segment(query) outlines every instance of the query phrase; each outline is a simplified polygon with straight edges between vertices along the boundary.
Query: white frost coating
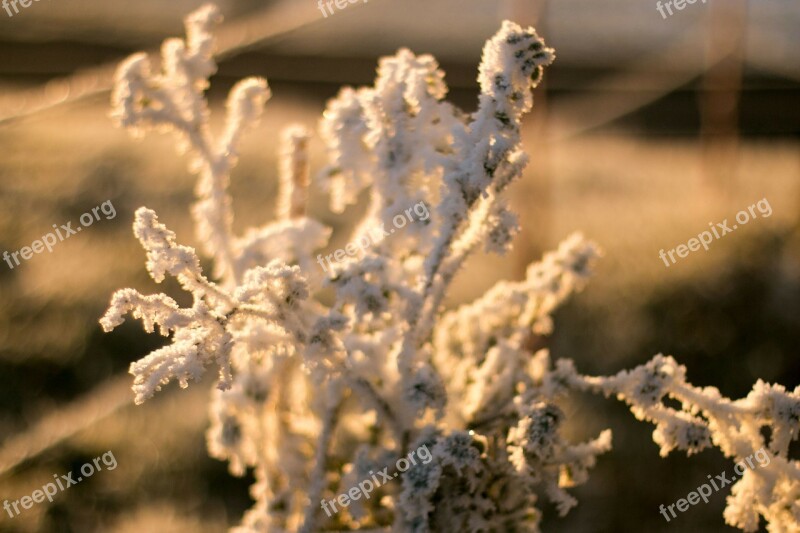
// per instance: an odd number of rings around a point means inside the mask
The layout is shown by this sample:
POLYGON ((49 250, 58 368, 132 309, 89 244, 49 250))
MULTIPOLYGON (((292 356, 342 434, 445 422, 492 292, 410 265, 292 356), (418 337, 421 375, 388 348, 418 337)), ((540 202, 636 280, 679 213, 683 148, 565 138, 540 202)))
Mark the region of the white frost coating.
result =
POLYGON ((724 514, 726 524, 748 531, 757 531, 760 514, 767 522, 769 531, 785 533, 797 531, 800 523, 800 462, 787 457, 789 440, 796 440, 800 429, 800 386, 790 393, 781 385, 769 385, 759 380, 746 398, 734 401, 723 397, 715 387, 698 388, 685 381, 686 369, 671 357, 657 355, 649 362, 630 371, 622 371, 615 376, 603 378, 578 375, 570 361, 559 361, 555 371, 545 378, 552 390, 562 390, 563 386, 612 394, 629 404, 636 418, 657 424, 652 438, 661 446, 661 455, 665 457, 672 449, 679 449, 691 454, 713 445, 734 461, 740 462, 762 448, 769 449, 773 455, 768 463, 757 469, 745 469, 744 474, 733 486, 724 514), (665 398, 677 400, 683 407, 679 410, 664 405, 665 398), (770 428, 770 438, 768 442, 760 430, 765 427, 770 428))
POLYGON ((404 531, 538 531, 542 513, 536 494, 547 496, 562 516, 578 502, 566 490, 585 482, 598 457, 612 448, 609 429, 574 445, 559 433, 565 416, 559 405, 575 389, 613 395, 628 403, 637 418, 655 423, 654 439, 664 455, 677 448, 691 454, 713 445, 738 461, 767 444, 774 456, 766 467, 747 471, 733 488, 724 517, 729 524, 751 531, 764 516, 772 533, 798 531, 800 475, 787 450, 800 431, 800 391, 758 382, 747 398, 731 402, 713 388, 696 388, 685 381, 686 369, 663 355, 639 367, 610 377, 583 377, 566 358, 551 364, 545 341, 553 328, 552 311, 584 286, 600 251, 577 233, 528 268, 524 280, 499 282, 483 296, 453 310, 441 309, 448 287, 468 256, 479 249, 502 254, 510 248, 519 223, 502 198, 506 187, 520 177, 528 161, 520 140, 521 119, 533 104, 533 91, 555 55, 533 31, 508 22, 485 45, 479 75, 481 90, 477 111, 469 116, 447 103, 444 76, 434 58, 404 50, 381 60, 374 87, 342 90, 328 105, 319 127, 329 165, 319 176, 331 195, 331 208, 340 212, 366 192, 370 203, 350 242, 392 224, 392 218, 423 201, 431 216, 377 239, 362 256, 345 258, 323 279, 316 258, 326 247, 331 231, 305 214, 309 184, 308 131, 296 125, 282 135, 277 220, 235 236, 228 184, 245 130, 257 123, 270 92, 264 79, 247 78, 231 90, 223 134, 215 141, 208 126, 209 110, 203 94, 214 71, 212 27, 219 17, 215 8, 207 5, 188 17, 186 40, 169 39, 162 48, 162 68, 156 73, 142 53, 121 64, 113 94, 114 120, 137 135, 153 128, 175 131, 199 175, 193 214, 198 238, 215 271, 206 277, 195 249, 183 246, 148 208, 138 209, 133 231, 147 253, 147 270, 157 282, 173 276, 194 299, 187 309, 165 294, 146 296, 132 289, 117 290, 101 323, 106 332, 121 324, 127 312, 142 320, 145 330, 172 337, 172 343, 131 365, 137 404, 174 379, 183 387, 213 364, 219 369, 219 387, 213 391, 207 440, 211 456, 228 461, 232 475, 254 472, 253 505, 234 532, 385 530, 404 531), (329 516, 319 506, 423 445, 432 454, 366 498, 329 516), (668 396, 680 402, 680 409, 663 404, 668 396), (768 444, 759 430, 771 428, 768 444))

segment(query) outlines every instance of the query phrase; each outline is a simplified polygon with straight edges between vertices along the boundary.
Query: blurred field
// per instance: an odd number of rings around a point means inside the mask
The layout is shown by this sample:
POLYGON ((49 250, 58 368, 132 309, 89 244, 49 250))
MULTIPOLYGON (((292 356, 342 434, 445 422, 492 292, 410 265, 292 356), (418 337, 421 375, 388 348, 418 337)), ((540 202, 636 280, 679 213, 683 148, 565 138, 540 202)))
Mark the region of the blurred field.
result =
MULTIPOLYGON (((725 395, 743 396, 758 377, 795 387, 800 381, 797 347, 800 339, 800 154, 797 83, 753 76, 744 85, 757 88, 743 97, 741 129, 746 132, 731 155, 710 160, 698 136, 694 85, 685 86, 620 122, 577 136, 559 137, 559 128, 580 125, 534 115, 523 132, 532 162, 523 180, 514 186, 509 199, 523 227, 512 253, 504 257, 475 256, 458 276, 448 306, 476 298, 499 279, 521 279, 526 266, 573 231, 580 230, 605 250, 592 284, 558 313, 551 347, 555 357, 572 357, 583 372, 611 373, 643 362, 662 350, 688 366, 690 379, 698 385, 717 385, 725 395), (768 199, 774 214, 751 222, 667 269, 657 255, 660 249, 671 249, 763 198, 768 199)), ((235 524, 249 504, 248 481, 230 477, 224 464, 207 458, 204 437, 209 382, 181 390, 173 385, 142 407, 134 407, 125 372, 129 364, 163 342, 132 321, 111 334, 103 334, 97 323, 113 290, 130 285, 145 293, 165 290, 183 304, 187 298, 170 282, 159 288, 145 273, 143 252, 130 230, 134 209, 143 205, 153 208, 184 244, 196 245, 188 214, 194 180, 169 136, 152 135, 138 142, 110 124, 106 94, 0 125, 0 249, 14 251, 109 199, 118 211, 114 220, 105 220, 12 270, 0 262, 0 466, 4 447, 17 438, 25 451, 43 435, 67 431, 54 421, 31 433, 41 419, 111 383, 112 391, 102 403, 112 413, 82 426, 81 430, 0 476, 0 499, 16 499, 110 449, 120 464, 115 471, 102 472, 16 518, 0 513, 0 532, 217 532, 235 524)), ((727 466, 718 452, 708 451, 690 459, 677 455, 661 461, 648 424, 639 423, 616 401, 588 398, 573 403, 569 433, 579 439, 607 427, 614 429, 614 451, 601 459, 588 484, 574 491, 581 504, 563 520, 546 504, 544 531, 730 531, 722 522, 723 494, 666 524, 656 510, 659 504, 672 502, 727 466)), ((293 35, 268 50, 224 63, 212 95, 218 120, 222 94, 236 76, 251 73, 270 75, 269 64, 280 70, 261 127, 249 134, 232 185, 238 231, 272 218, 277 188, 276 143, 281 128, 295 121, 313 127, 340 80, 303 80, 303 65, 279 55, 294 46, 307 56, 327 54, 293 35)), ((468 108, 474 106, 477 47, 444 45, 455 81, 454 100, 468 108)), ((541 106, 555 111, 599 72, 567 61, 541 106)), ((377 50, 393 49, 403 36, 375 37, 376 49, 360 48, 362 57, 341 62, 323 62, 331 72, 344 63, 351 66, 338 74, 352 82, 367 81, 377 50)), ((335 229, 331 250, 348 241, 348 232, 364 206, 359 205, 338 218, 327 209, 327 198, 316 188, 309 211, 335 229)), ((162 14, 165 20, 127 42, 122 48, 176 28, 173 20, 183 3, 162 14)), ((554 8, 552 28, 566 42, 564 17, 554 8)), ((33 86, 29 77, 7 75, 2 86, 33 86)), ((322 168, 321 144, 312 141, 313 169, 322 168)), ((584 42, 566 46, 565 54, 586 54, 584 42)), ((434 40, 428 31, 410 30, 409 39, 434 40)), ((623 101, 635 92, 616 91, 615 101, 623 101)), ((357 23, 342 13, 335 24, 357 23)), ((236 4, 231 12, 246 12, 249 4, 236 4)), ((757 12, 759 17, 777 17, 771 9, 757 12)), ((495 26, 477 17, 477 28, 495 26)), ((50 12, 51 22, 69 17, 50 12)))

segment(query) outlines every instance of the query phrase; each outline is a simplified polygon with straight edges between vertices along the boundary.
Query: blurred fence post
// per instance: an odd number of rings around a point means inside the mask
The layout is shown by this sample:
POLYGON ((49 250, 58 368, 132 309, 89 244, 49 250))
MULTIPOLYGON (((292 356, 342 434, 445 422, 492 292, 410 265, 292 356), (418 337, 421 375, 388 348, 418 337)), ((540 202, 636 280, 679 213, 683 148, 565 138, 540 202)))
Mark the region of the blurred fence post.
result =
POLYGON ((746 0, 711 0, 707 14, 708 18, 705 56, 706 70, 702 80, 699 101, 703 174, 707 183, 730 194, 738 156, 739 112, 742 84, 747 8, 746 0))

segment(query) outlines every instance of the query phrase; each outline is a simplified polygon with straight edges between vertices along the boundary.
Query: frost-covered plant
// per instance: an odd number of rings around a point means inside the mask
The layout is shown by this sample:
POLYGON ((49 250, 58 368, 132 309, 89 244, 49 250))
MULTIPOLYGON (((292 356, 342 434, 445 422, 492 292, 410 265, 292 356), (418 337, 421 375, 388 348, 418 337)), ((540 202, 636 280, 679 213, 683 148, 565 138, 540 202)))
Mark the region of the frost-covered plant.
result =
POLYGON ((173 342, 131 365, 137 404, 174 379, 184 388, 212 364, 220 374, 211 402, 210 455, 227 461, 234 476, 254 470, 253 506, 237 532, 389 529, 400 531, 538 531, 537 493, 546 495, 563 515, 578 502, 566 490, 585 481, 598 455, 612 448, 609 429, 587 443, 570 443, 561 435, 563 397, 576 390, 614 394, 629 404, 635 417, 656 423, 654 438, 664 456, 676 447, 690 454, 712 445, 737 461, 766 445, 760 429, 770 427, 769 449, 775 455, 767 467, 749 471, 734 485, 724 517, 728 523, 751 532, 763 516, 774 533, 799 530, 800 464, 788 458, 788 445, 800 432, 800 392, 758 382, 747 399, 730 401, 713 388, 698 389, 685 382, 685 368, 661 354, 643 366, 608 378, 579 375, 570 359, 550 363, 548 351, 533 349, 552 329, 552 310, 585 284, 599 250, 576 234, 529 268, 523 281, 499 283, 478 300, 447 312, 441 303, 454 276, 469 255, 479 249, 503 254, 509 247, 518 222, 502 200, 506 187, 520 176, 527 162, 520 140, 521 117, 532 108, 533 91, 555 54, 534 31, 508 22, 486 44, 479 73, 480 95, 477 110, 468 116, 445 101, 444 74, 434 59, 404 50, 381 60, 374 88, 344 89, 329 103, 319 127, 330 165, 319 174, 335 212, 342 211, 367 189, 370 203, 352 241, 390 224, 393 217, 421 201, 432 208, 432 216, 396 232, 388 232, 360 257, 348 257, 326 275, 316 266, 315 254, 327 245, 331 230, 306 215, 309 133, 299 125, 288 128, 281 140, 280 190, 276 221, 235 236, 228 184, 243 133, 257 121, 270 94, 265 79, 246 79, 231 89, 224 131, 216 138, 210 129, 204 91, 215 68, 211 30, 219 15, 213 6, 204 6, 186 19, 187 39, 165 41, 160 69, 154 70, 145 54, 134 55, 119 67, 113 99, 115 121, 136 134, 152 128, 174 131, 199 177, 192 213, 203 251, 213 262, 213 276, 204 275, 195 249, 181 245, 150 208, 137 210, 133 230, 147 253, 147 270, 158 283, 169 273, 194 299, 186 309, 165 294, 146 296, 132 289, 118 290, 100 324, 109 332, 130 312, 151 333, 156 327, 173 342), (401 456, 425 444, 434 459, 411 467, 403 476, 331 517, 321 512, 320 500, 333 498, 401 456), (324 287, 336 294, 328 307, 315 297, 324 287), (667 397, 681 402, 680 411, 663 403, 667 397))

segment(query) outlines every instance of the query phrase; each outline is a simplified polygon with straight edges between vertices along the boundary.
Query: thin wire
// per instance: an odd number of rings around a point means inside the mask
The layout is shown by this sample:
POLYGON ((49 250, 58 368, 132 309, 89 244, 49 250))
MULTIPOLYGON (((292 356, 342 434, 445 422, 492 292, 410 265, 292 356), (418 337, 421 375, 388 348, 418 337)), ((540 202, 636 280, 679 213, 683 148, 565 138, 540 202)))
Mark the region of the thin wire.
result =
POLYGON ((107 380, 81 398, 42 417, 23 433, 6 440, 0 450, 0 476, 7 474, 23 462, 38 455, 82 430, 107 417, 123 407, 132 404, 131 377, 125 374, 107 380))
MULTIPOLYGON (((216 31, 217 47, 215 58, 220 59, 230 58, 262 44, 267 40, 279 37, 320 21, 320 15, 312 3, 302 3, 295 0, 287 0, 271 6, 255 14, 251 14, 223 25, 216 31)), ((68 76, 48 82, 40 87, 20 91, 6 95, 0 99, 0 125, 65 104, 110 91, 112 87, 114 74, 121 59, 101 66, 85 69, 68 76)), ((159 50, 150 50, 149 55, 157 55, 159 50)), ((352 7, 361 7, 360 3, 352 7)))
POLYGON ((636 111, 656 101, 701 75, 708 66, 715 64, 723 58, 712 58, 708 65, 700 63, 693 68, 685 66, 687 62, 681 59, 693 56, 700 45, 703 32, 701 24, 697 23, 690 29, 684 33, 681 39, 670 46, 628 64, 621 74, 603 79, 586 87, 590 95, 573 97, 563 102, 551 102, 550 111, 553 123, 550 136, 550 141, 563 141, 610 123, 636 111), (626 92, 625 97, 621 99, 612 88, 621 87, 638 87, 647 86, 649 90, 626 92), (663 71, 673 65, 680 66, 664 75, 663 71), (658 84, 652 84, 654 78, 660 79, 658 84))

